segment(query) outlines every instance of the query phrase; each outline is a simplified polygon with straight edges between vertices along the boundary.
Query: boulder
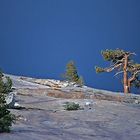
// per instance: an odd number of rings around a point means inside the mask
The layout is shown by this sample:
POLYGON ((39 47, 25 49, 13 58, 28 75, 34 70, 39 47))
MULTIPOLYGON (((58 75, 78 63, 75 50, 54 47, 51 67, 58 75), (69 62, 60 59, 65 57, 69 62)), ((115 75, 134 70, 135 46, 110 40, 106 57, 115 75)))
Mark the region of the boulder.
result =
POLYGON ((10 92, 5 98, 6 104, 7 104, 9 108, 14 108, 15 102, 15 93, 14 92, 10 92))

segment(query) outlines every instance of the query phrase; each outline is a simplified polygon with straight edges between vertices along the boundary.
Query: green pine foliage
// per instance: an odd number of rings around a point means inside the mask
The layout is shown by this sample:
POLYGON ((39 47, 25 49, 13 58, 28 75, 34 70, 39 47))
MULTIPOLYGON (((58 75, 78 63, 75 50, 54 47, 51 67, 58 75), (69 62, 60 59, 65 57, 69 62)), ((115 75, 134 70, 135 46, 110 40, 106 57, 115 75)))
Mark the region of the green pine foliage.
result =
POLYGON ((0 92, 3 93, 7 94, 8 93, 13 90, 11 90, 12 84, 12 80, 8 77, 4 77, 6 78, 6 82, 3 82, 3 80, 1 80, 0 85, 0 92))
POLYGON ((75 64, 74 61, 72 61, 68 62, 68 64, 66 66, 66 71, 64 75, 63 73, 63 79, 64 77, 67 81, 71 82, 74 82, 79 85, 82 86, 84 83, 84 81, 82 77, 78 75, 77 69, 75 64))
POLYGON ((70 61, 66 66, 66 74, 65 72, 64 76, 66 79, 67 80, 71 82, 77 82, 79 78, 76 66, 75 65, 74 61, 70 61))
POLYGON ((95 66, 96 73, 99 73, 104 72, 104 69, 100 67, 95 66))
POLYGON ((102 57, 103 55, 104 60, 113 62, 117 62, 115 61, 118 60, 122 59, 124 54, 125 54, 125 51, 123 50, 118 49, 114 50, 109 49, 111 50, 105 49, 107 50, 101 51, 102 57))
POLYGON ((0 133, 3 132, 10 132, 10 128, 15 121, 15 117, 14 115, 9 112, 11 111, 9 111, 5 101, 5 97, 8 92, 11 91, 12 83, 11 79, 8 77, 6 77, 7 81, 5 82, 3 82, 3 80, 4 74, 3 76, 2 72, 0 72, 0 133))
POLYGON ((12 87, 12 80, 8 77, 6 76, 5 78, 2 72, 0 70, 0 93, 2 93, 6 94, 10 92, 12 87), (4 79, 6 80, 3 80, 4 79), (4 83, 4 81, 5 81, 5 82, 4 83))
POLYGON ((5 102, 5 95, 1 93, 0 98, 0 133, 3 132, 10 132, 10 127, 13 125, 11 124, 15 122, 15 116, 12 114, 10 112, 7 108, 7 106, 5 102))
POLYGON ((79 86, 83 86, 84 84, 84 80, 82 76, 80 76, 77 82, 77 83, 79 86))

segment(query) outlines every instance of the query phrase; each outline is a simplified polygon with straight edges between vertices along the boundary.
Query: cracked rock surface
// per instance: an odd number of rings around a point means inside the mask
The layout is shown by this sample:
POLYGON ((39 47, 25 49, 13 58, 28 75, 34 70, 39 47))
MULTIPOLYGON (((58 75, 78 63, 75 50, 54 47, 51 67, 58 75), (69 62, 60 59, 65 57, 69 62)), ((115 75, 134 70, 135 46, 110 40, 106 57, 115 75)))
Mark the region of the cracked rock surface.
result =
POLYGON ((131 104, 122 102, 94 99, 72 99, 56 98, 47 96, 49 89, 43 85, 39 85, 35 83, 32 83, 17 79, 14 76, 14 83, 15 91, 17 92, 16 99, 21 106, 26 107, 20 110, 12 109, 11 108, 11 112, 17 116, 17 122, 12 127, 11 133, 4 133, 0 134, 0 140, 25 140, 29 139, 30 140, 140 140, 140 104, 131 104), (82 110, 72 111, 65 111, 63 105, 67 102, 73 102, 77 103, 81 106, 82 110), (89 102, 93 105, 90 108, 86 107, 84 103, 89 102))

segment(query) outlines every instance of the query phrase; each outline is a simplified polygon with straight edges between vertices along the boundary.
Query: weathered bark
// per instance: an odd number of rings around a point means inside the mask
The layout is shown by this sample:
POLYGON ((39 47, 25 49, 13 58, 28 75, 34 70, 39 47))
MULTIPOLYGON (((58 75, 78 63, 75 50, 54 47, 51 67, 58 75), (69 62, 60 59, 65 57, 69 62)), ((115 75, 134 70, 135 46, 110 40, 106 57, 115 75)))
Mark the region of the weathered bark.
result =
POLYGON ((135 79, 135 74, 130 78, 128 79, 128 83, 129 93, 131 89, 131 84, 135 79))
POLYGON ((128 61, 128 55, 125 55, 124 63, 124 67, 123 71, 124 71, 123 79, 124 93, 129 93, 130 91, 129 90, 130 88, 128 84, 128 75, 127 71, 128 61))
POLYGON ((132 81, 128 80, 128 94, 131 90, 131 82, 132 81))

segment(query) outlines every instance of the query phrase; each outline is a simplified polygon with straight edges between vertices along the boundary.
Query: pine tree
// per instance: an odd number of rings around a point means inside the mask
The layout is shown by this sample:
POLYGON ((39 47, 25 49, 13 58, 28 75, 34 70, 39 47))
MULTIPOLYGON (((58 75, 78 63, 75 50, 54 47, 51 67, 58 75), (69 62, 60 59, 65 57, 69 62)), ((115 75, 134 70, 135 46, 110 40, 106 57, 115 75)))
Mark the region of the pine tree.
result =
POLYGON ((13 124, 15 120, 15 116, 12 114, 10 112, 7 108, 8 108, 5 101, 5 97, 7 93, 11 90, 12 83, 9 77, 8 79, 6 76, 7 82, 3 82, 3 77, 5 76, 1 73, 3 72, 0 72, 0 132, 10 132, 10 127, 12 126, 12 122, 13 124))
POLYGON ((63 78, 64 78, 70 82, 74 82, 79 85, 82 86, 84 82, 83 83, 83 78, 81 77, 79 77, 76 66, 74 62, 75 61, 71 61, 67 63, 66 67, 66 71, 64 75, 63 74, 63 78))
POLYGON ((110 66, 106 68, 98 67, 96 66, 95 68, 97 73, 106 72, 110 72, 114 70, 116 70, 116 72, 115 76, 119 74, 123 73, 123 81, 124 93, 129 93, 132 85, 133 86, 134 86, 138 88, 140 87, 140 81, 139 77, 140 71, 140 64, 136 63, 132 60, 132 55, 135 55, 135 53, 125 51, 120 49, 115 49, 117 50, 106 50, 101 52, 102 56, 103 56, 104 60, 109 61, 111 62, 110 66))

